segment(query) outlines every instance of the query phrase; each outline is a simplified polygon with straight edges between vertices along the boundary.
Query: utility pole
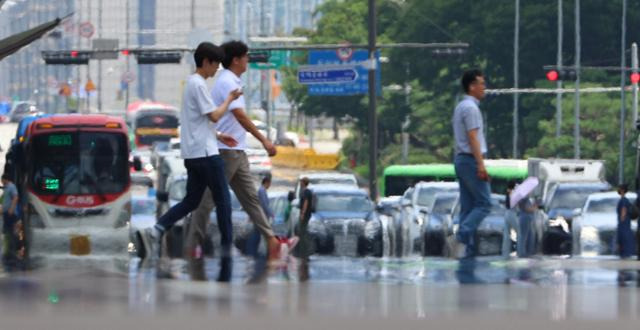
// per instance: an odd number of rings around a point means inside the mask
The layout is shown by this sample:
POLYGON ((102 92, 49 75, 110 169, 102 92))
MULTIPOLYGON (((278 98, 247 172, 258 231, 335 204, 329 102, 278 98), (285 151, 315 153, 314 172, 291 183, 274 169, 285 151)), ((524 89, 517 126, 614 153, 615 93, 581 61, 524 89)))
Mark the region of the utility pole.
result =
MULTIPOLYGON (((130 20, 130 0, 126 0, 126 29, 127 33, 125 35, 125 48, 129 48, 129 42, 130 20)), ((129 99, 130 95, 129 96, 130 85, 131 81, 126 83, 125 98, 125 112, 128 107, 129 103, 129 99)), ((130 56, 126 56, 126 71, 127 75, 129 75, 130 67, 130 56)))
POLYGON ((623 0, 622 7, 621 46, 621 100, 620 123, 619 159, 618 174, 618 183, 620 184, 624 183, 624 149, 625 131, 624 127, 626 114, 625 96, 626 92, 624 88, 626 84, 627 71, 623 68, 626 68, 626 20, 627 0, 623 0))
MULTIPOLYGON (((518 90, 519 78, 519 38, 520 4, 520 0, 515 0, 515 21, 514 44, 514 88, 518 90)), ((518 138, 519 130, 518 123, 519 111, 518 107, 519 101, 519 95, 516 91, 513 96, 513 125, 514 129, 513 134, 513 158, 516 159, 518 158, 518 138)))
POLYGON ((376 39, 377 35, 376 14, 376 0, 368 0, 368 34, 369 66, 368 80, 369 88, 369 182, 370 196, 372 201, 377 201, 378 194, 377 189, 377 155, 378 151, 377 144, 377 125, 376 102, 376 60, 376 39))
POLYGON ((580 159, 580 75, 580 56, 581 52, 580 27, 580 0, 575 0, 575 66, 576 74, 575 89, 574 128, 574 159, 580 159))
MULTIPOLYGON (((98 60, 98 81, 97 85, 98 111, 103 111, 102 104, 102 60, 98 60)), ((99 8, 98 9, 98 38, 102 38, 102 23, 103 0, 100 0, 98 4, 99 8)))
MULTIPOLYGON (((637 128, 638 114, 638 81, 632 78, 633 112, 633 125, 637 128)), ((638 70, 638 48, 635 42, 631 44, 631 48, 632 73, 637 76, 638 70)), ((640 144, 636 144, 636 154, 635 175, 638 175, 640 155, 640 144)), ((636 190, 640 190, 638 179, 636 176, 636 190)), ((640 135, 637 142, 640 143, 640 135)))
MULTIPOLYGON (((558 44, 557 55, 557 67, 559 73, 562 69, 562 62, 563 40, 563 0, 558 0, 558 31, 557 40, 558 44)), ((558 79, 556 83, 558 91, 556 95, 556 138, 560 138, 562 131, 562 92, 560 91, 562 88, 562 80, 558 79)))

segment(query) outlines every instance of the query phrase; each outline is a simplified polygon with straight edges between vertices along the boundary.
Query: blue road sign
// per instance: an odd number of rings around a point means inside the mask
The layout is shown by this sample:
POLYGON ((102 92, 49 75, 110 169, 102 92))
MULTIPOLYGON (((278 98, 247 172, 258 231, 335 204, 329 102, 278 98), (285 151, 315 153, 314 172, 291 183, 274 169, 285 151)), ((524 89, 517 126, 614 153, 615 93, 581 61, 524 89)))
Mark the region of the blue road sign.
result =
MULTIPOLYGON (((319 65, 324 66, 337 66, 350 67, 355 70, 356 76, 353 81, 338 83, 339 82, 327 83, 320 82, 308 85, 308 95, 331 95, 335 96, 354 95, 363 95, 368 93, 368 69, 362 66, 363 62, 368 60, 368 51, 364 50, 358 50, 354 51, 352 56, 345 61, 341 60, 337 51, 329 50, 323 50, 319 51, 310 51, 308 64, 311 66, 319 65)), ((377 63, 376 68, 376 85, 377 93, 381 94, 380 74, 379 51, 376 54, 377 63)))
POLYGON ((334 66, 315 65, 311 66, 303 66, 298 69, 298 83, 310 85, 313 84, 325 84, 332 83, 330 84, 341 83, 353 83, 358 77, 355 67, 343 66, 334 66))

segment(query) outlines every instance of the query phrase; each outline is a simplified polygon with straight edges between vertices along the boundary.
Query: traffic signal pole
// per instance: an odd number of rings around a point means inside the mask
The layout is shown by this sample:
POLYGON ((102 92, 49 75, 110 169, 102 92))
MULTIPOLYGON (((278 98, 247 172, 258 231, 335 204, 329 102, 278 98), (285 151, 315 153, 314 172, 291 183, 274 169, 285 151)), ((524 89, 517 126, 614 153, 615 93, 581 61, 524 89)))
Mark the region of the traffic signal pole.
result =
MULTIPOLYGON (((625 95, 626 93, 624 89, 626 84, 627 74, 626 70, 621 70, 620 76, 621 78, 621 100, 620 123, 619 153, 618 176, 618 183, 620 184, 624 183, 624 158, 625 130, 626 108, 626 99, 625 95)), ((623 0, 622 7, 621 45, 621 68, 626 68, 626 20, 627 0, 623 0)))
POLYGON ((377 140, 377 136, 376 91, 376 43, 377 29, 376 22, 376 4, 375 0, 369 0, 368 21, 369 28, 368 29, 369 71, 368 75, 369 93, 369 179, 369 187, 371 200, 375 202, 378 196, 377 189, 377 155, 378 151, 377 140))
MULTIPOLYGON (((560 71, 562 66, 563 26, 563 0, 558 0, 558 28, 557 41, 558 45, 557 54, 557 67, 560 71)), ((556 138, 560 138, 562 131, 562 92, 560 91, 562 88, 562 80, 558 79, 556 83, 558 91, 556 95, 556 138)))

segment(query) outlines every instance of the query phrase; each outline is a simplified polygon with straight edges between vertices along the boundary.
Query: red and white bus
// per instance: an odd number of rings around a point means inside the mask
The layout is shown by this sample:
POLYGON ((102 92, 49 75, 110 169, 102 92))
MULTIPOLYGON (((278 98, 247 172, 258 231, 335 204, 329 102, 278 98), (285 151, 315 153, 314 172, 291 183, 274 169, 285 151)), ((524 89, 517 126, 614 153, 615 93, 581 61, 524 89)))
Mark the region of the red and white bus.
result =
POLYGON ((104 115, 56 115, 36 120, 27 129, 24 150, 26 169, 22 171, 25 196, 23 207, 26 247, 26 255, 31 256, 42 254, 82 255, 121 254, 126 257, 130 241, 128 224, 131 213, 130 177, 128 156, 129 152, 127 127, 123 119, 104 115))
POLYGON ((169 105, 157 102, 138 101, 131 104, 127 109, 127 120, 132 130, 136 147, 146 147, 150 146, 157 141, 164 141, 168 142, 172 137, 178 137, 179 117, 179 112, 177 108, 169 105))

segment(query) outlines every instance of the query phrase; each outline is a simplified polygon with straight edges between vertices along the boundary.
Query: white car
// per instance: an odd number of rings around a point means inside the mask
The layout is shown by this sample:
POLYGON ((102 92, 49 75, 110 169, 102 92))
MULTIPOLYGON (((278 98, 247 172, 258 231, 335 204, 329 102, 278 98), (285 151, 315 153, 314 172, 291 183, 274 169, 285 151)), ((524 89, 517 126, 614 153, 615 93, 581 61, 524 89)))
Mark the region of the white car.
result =
POLYGON ((296 184, 295 195, 296 198, 299 198, 300 194, 300 179, 305 177, 309 179, 309 188, 320 185, 343 185, 349 187, 358 188, 358 184, 357 179, 354 174, 343 173, 335 172, 307 172, 299 175, 298 180, 296 184))
MULTIPOLYGON (((617 249, 617 242, 616 238, 617 228, 617 207, 620 197, 617 192, 605 192, 603 193, 596 193, 589 195, 583 208, 579 210, 575 210, 576 215, 573 221, 572 228, 573 250, 571 254, 585 256, 610 255, 615 254, 617 249)), ((637 198, 636 193, 626 193, 626 196, 633 204, 637 198)), ((632 229, 635 233, 637 226, 637 221, 631 221, 632 229)))
POLYGON ((458 193, 460 185, 456 182, 419 182, 413 187, 406 190, 400 202, 402 213, 401 222, 396 224, 396 236, 401 247, 398 251, 403 255, 422 252, 423 242, 422 227, 430 213, 437 195, 444 193, 458 193))

